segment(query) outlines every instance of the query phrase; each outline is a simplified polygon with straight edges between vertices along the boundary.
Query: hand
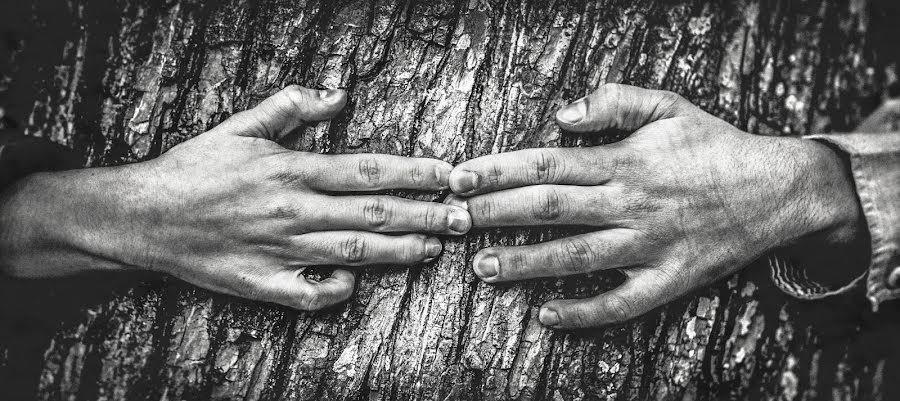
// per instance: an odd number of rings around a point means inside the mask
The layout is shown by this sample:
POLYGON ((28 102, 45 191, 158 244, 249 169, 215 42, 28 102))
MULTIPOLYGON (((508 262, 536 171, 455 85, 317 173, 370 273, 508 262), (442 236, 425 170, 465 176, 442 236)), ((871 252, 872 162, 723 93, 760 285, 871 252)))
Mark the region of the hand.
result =
POLYGON ((206 289, 306 310, 319 309, 346 300, 354 289, 354 275, 348 269, 336 269, 331 277, 315 283, 300 274, 304 267, 315 265, 356 266, 378 264, 412 265, 433 259, 443 250, 439 239, 423 234, 391 235, 397 233, 464 234, 472 224, 466 211, 457 207, 387 196, 353 194, 388 189, 438 190, 447 187, 451 166, 443 161, 371 154, 329 155, 290 151, 273 141, 303 123, 331 118, 342 109, 347 99, 344 91, 319 91, 292 86, 282 91, 248 111, 238 113, 208 132, 179 145, 154 160, 122 167, 90 169, 30 176, 5 195, 0 210, 0 268, 17 277, 61 276, 85 269, 119 269, 127 267, 165 272, 206 289))
POLYGON ((475 273, 487 283, 576 274, 608 269, 624 269, 627 279, 622 286, 592 298, 548 301, 540 310, 540 322, 556 328, 590 327, 629 320, 699 287, 729 275, 771 249, 817 233, 834 242, 850 241, 856 236, 861 216, 855 193, 839 156, 823 144, 801 139, 752 136, 704 112, 674 93, 610 84, 558 111, 557 122, 565 131, 592 132, 615 128, 635 132, 618 143, 590 148, 560 149, 532 149, 478 158, 458 165, 450 175, 451 190, 462 197, 449 197, 446 203, 468 208, 474 227, 577 225, 596 227, 595 232, 530 246, 486 248, 478 253, 473 260, 475 273))

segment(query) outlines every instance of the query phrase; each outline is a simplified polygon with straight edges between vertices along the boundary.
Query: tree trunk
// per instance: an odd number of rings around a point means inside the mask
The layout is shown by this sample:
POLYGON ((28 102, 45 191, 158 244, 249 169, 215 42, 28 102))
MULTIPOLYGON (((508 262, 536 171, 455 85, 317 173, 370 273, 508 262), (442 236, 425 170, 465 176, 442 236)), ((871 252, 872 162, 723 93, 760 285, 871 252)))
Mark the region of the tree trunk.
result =
MULTIPOLYGON (((377 152, 439 158, 455 164, 482 155, 534 147, 597 144, 596 137, 562 134, 552 121, 555 109, 608 81, 676 91, 706 110, 748 131, 770 136, 849 129, 897 76, 896 31, 887 2, 776 1, 700 2, 592 2, 485 0, 446 2, 371 0, 345 1, 70 0, 5 6, 9 21, 26 30, 12 39, 0 95, 6 123, 75 148, 92 167, 150 159, 289 84, 348 89, 351 99, 346 111, 333 121, 313 126, 284 142, 292 148, 327 153, 377 152)), ((899 399, 898 305, 886 303, 878 314, 871 312, 862 290, 823 302, 800 302, 783 295, 770 283, 765 262, 627 324, 580 332, 549 331, 537 322, 537 307, 548 299, 596 294, 622 282, 619 273, 486 286, 470 271, 471 256, 486 245, 534 243, 573 234, 571 229, 477 230, 462 238, 445 238, 445 252, 437 262, 411 269, 387 267, 360 270, 358 290, 352 301, 326 312, 309 313, 212 294, 169 278, 100 276, 41 282, 6 282, 0 289, 4 312, 0 340, 0 393, 47 400, 314 399, 705 399, 899 399)), ((394 193, 421 199, 439 199, 434 194, 394 193)))

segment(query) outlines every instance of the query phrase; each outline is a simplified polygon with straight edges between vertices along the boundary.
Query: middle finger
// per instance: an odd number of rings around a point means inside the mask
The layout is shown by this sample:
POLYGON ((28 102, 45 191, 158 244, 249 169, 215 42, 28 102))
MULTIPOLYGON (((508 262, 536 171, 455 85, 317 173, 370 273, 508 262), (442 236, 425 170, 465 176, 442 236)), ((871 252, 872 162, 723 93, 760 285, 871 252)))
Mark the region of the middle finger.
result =
POLYGON ((321 207, 314 212, 317 217, 304 219, 302 231, 307 232, 320 231, 357 230, 382 233, 407 232, 458 235, 465 234, 471 227, 471 220, 468 212, 460 207, 438 203, 420 201, 384 195, 350 196, 328 196, 322 195, 317 202, 321 207))

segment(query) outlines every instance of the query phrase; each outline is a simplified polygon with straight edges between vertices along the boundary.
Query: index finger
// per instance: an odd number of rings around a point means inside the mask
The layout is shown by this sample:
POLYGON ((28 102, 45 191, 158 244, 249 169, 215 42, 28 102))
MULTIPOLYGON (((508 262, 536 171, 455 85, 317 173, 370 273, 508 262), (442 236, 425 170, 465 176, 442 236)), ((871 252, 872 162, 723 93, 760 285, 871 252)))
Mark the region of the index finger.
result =
POLYGON ((314 166, 306 179, 308 187, 316 190, 334 192, 365 192, 392 189, 403 189, 433 191, 447 189, 452 166, 448 163, 440 160, 427 158, 413 158, 382 154, 345 154, 343 155, 317 155, 311 161, 314 166))
POLYGON ((449 184, 454 193, 465 196, 471 196, 506 189, 532 185, 550 184, 571 185, 600 185, 609 181, 618 169, 622 159, 618 150, 621 145, 611 144, 589 148, 551 148, 529 149, 481 157, 467 161, 454 168, 449 177, 449 184))

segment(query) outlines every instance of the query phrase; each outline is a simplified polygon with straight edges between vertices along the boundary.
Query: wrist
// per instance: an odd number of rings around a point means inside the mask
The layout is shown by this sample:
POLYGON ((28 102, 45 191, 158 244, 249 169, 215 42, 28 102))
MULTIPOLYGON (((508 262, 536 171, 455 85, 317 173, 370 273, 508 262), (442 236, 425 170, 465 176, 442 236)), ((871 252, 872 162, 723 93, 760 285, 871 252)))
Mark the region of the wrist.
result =
POLYGON ((775 238, 770 249, 779 248, 798 263, 806 267, 806 274, 816 282, 847 283, 860 274, 859 266, 864 266, 869 254, 868 234, 849 164, 842 154, 825 144, 814 140, 791 138, 769 138, 774 160, 782 160, 780 171, 771 181, 773 188, 782 188, 771 197, 780 201, 773 212, 774 220, 767 224, 775 238))
POLYGON ((117 219, 114 214, 122 212, 122 205, 114 193, 120 190, 121 186, 111 185, 110 178, 118 173, 114 168, 104 168, 33 174, 19 181, 0 195, 0 271, 15 277, 36 278, 65 276, 87 271, 116 270, 130 265, 109 251, 121 243, 120 233, 107 229, 114 225, 121 225, 129 220, 117 219))
POLYGON ((800 179, 804 180, 806 195, 800 195, 801 201, 797 203, 803 207, 810 217, 805 231, 801 231, 802 238, 814 237, 820 238, 826 245, 849 246, 867 235, 864 216, 856 191, 848 158, 837 150, 821 142, 804 139, 800 141, 805 151, 807 161, 798 172, 800 179))
POLYGON ((785 256, 798 266, 802 266, 805 274, 809 279, 828 288, 844 286, 864 273, 870 253, 868 231, 855 187, 849 161, 841 152, 815 140, 781 138, 795 145, 792 153, 787 153, 782 156, 797 161, 791 165, 789 177, 788 212, 782 220, 785 234, 778 245, 785 256))

